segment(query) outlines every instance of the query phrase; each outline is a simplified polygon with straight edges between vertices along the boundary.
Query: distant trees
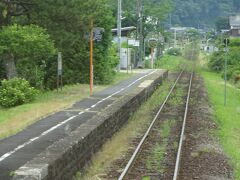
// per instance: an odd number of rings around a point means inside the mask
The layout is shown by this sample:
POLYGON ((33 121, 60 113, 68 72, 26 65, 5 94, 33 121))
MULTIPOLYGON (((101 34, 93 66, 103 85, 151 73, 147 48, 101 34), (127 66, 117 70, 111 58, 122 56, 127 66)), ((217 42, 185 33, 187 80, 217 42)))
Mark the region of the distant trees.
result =
POLYGON ((199 30, 193 29, 189 30, 186 32, 186 35, 191 42, 195 42, 199 40, 200 38, 201 37, 199 32, 197 31, 199 30))
POLYGON ((236 12, 239 12, 240 8, 240 1, 238 0, 233 0, 233 7, 234 7, 236 12))
POLYGON ((231 13, 236 12, 237 12, 237 6, 239 10, 239 6, 240 8, 239 0, 183 0, 173 0, 173 1, 175 5, 175 9, 173 13, 172 14, 172 21, 173 25, 176 24, 180 24, 184 26, 190 26, 203 28, 207 26, 213 26, 216 21, 218 17, 227 16, 231 13))
MULTIPOLYGON (((142 35, 143 41, 148 38, 155 38, 160 40, 162 37, 161 36, 165 33, 164 30, 164 22, 169 15, 169 14, 173 9, 173 5, 172 0, 141 0, 142 1, 142 7, 137 7, 139 6, 139 2, 140 0, 133 1, 126 0, 122 0, 123 10, 123 16, 124 18, 122 22, 122 26, 135 26, 140 31, 140 23, 137 23, 141 21, 142 21, 142 25, 143 33, 142 35), (138 13, 142 13, 142 18, 141 20, 138 13)), ((157 51, 157 55, 160 55, 160 48, 162 48, 162 45, 159 40, 157 51)), ((140 32, 137 32, 136 36, 139 36, 138 38, 141 39, 139 34, 140 32)), ((111 5, 113 2, 112 0, 108 0, 111 5)), ((146 52, 150 51, 146 47, 146 52)), ((116 15, 117 11, 113 11, 116 15)), ((115 3, 115 9, 116 10, 117 8, 115 3)))
POLYGON ((219 17, 215 23, 216 29, 218 32, 222 30, 225 30, 230 28, 229 22, 229 18, 227 17, 219 17))
POLYGON ((0 3, 0 27, 3 26, 5 26, 10 24, 17 19, 17 17, 23 16, 24 15, 28 18, 30 18, 30 10, 31 6, 35 5, 35 0, 28 2, 30 1, 22 0, 2 0, 0 3))

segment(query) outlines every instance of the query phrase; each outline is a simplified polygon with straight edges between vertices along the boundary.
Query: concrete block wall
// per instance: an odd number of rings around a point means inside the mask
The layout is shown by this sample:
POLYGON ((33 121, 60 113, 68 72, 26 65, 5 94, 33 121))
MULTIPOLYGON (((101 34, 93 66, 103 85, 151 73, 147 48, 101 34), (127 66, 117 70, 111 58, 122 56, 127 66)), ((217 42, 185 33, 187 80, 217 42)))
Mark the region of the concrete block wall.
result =
POLYGON ((144 88, 136 88, 128 94, 114 102, 112 105, 79 127, 68 136, 48 147, 45 151, 29 162, 17 170, 13 179, 18 180, 42 179, 47 180, 70 180, 78 171, 82 169, 91 158, 93 154, 99 150, 103 144, 108 139, 126 123, 130 117, 139 107, 143 103, 151 96, 156 88, 161 84, 163 79, 167 77, 168 73, 166 71, 163 76, 159 73, 155 73, 148 78, 152 78, 152 83, 148 86, 144 88))

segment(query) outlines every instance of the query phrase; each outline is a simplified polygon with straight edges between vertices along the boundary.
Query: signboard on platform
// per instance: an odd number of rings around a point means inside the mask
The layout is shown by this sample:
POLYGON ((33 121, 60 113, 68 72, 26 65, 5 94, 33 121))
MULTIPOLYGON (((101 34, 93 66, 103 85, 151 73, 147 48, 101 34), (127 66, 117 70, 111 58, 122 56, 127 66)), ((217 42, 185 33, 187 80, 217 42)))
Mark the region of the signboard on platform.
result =
POLYGON ((96 27, 98 28, 94 28, 93 31, 93 40, 97 42, 100 42, 102 39, 104 31, 104 28, 102 28, 96 27))
POLYGON ((139 40, 132 39, 128 39, 128 44, 135 47, 139 47, 139 40))

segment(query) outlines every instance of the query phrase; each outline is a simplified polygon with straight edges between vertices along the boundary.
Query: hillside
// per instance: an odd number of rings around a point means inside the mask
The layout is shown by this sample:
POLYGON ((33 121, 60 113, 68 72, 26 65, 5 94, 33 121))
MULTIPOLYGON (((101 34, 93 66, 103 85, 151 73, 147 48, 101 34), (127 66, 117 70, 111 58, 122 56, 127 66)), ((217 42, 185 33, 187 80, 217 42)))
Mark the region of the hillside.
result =
POLYGON ((240 8, 240 1, 238 0, 183 0, 172 0, 175 7, 175 9, 171 15, 171 17, 169 21, 173 25, 191 26, 203 28, 205 26, 209 26, 207 25, 213 26, 216 20, 220 17, 227 16, 235 12, 239 12, 240 8))

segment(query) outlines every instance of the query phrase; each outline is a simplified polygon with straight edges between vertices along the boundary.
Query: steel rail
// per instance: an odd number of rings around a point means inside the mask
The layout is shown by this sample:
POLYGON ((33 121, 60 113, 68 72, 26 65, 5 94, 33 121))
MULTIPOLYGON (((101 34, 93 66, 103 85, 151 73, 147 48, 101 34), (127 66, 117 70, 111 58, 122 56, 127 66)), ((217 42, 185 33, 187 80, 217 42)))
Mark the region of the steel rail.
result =
POLYGON ((153 127, 156 121, 169 98, 173 91, 175 87, 183 73, 183 71, 181 71, 181 72, 176 80, 173 85, 166 98, 162 104, 156 115, 153 120, 148 129, 141 140, 133 154, 131 158, 128 162, 126 166, 118 179, 119 180, 123 180, 123 179, 127 174, 129 170, 137 156, 140 151, 141 148, 146 139, 153 127))
POLYGON ((193 77, 193 73, 194 75, 193 71, 191 74, 189 87, 188 92, 187 100, 185 110, 183 123, 182 128, 179 144, 178 152, 177 155, 175 167, 173 180, 177 180, 179 171, 181 157, 182 149, 184 138, 186 123, 188 112, 189 103, 191 92, 193 77))

